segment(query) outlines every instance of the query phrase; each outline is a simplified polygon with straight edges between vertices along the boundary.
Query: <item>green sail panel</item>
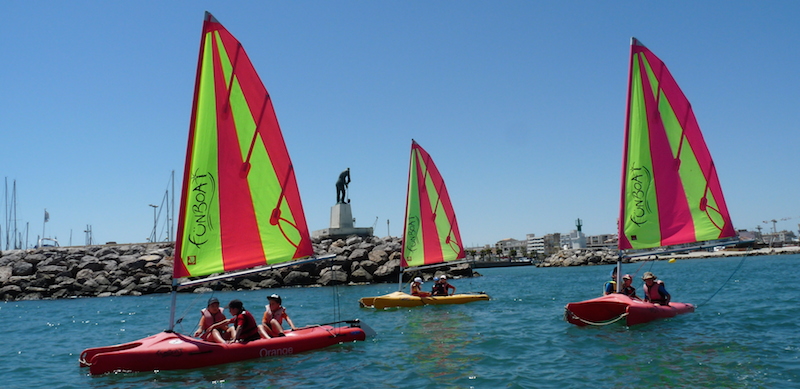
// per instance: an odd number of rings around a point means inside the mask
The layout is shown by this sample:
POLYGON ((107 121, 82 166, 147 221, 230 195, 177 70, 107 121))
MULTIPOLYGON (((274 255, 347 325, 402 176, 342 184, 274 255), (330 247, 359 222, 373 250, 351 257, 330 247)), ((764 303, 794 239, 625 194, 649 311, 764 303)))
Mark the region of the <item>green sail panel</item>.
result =
POLYGON ((269 95, 240 43, 211 14, 206 14, 202 35, 179 215, 173 277, 201 276, 280 263, 314 255, 292 165, 269 95))
POLYGON ((404 230, 401 267, 412 267, 464 259, 465 255, 455 214, 443 179, 429 154, 418 144, 412 140, 406 209, 406 220, 404 230))
POLYGON ((628 98, 628 110, 625 133, 619 226, 619 249, 642 249, 732 237, 736 235, 724 199, 715 167, 689 102, 662 61, 634 38, 631 47, 628 98))

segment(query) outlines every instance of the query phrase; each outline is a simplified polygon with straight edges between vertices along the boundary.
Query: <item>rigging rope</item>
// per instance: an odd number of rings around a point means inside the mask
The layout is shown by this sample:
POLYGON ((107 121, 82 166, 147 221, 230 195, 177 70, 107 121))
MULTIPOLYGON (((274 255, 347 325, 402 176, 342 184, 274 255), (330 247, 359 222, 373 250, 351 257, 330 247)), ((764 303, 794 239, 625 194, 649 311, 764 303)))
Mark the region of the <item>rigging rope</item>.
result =
POLYGON ((727 282, 731 280, 736 273, 743 265, 745 261, 752 251, 752 247, 747 249, 746 255, 743 256, 742 259, 732 273, 714 293, 706 300, 702 303, 697 305, 698 309, 702 305, 704 305, 710 301, 714 297, 718 294, 727 283, 727 282))
MULTIPOLYGON (((180 316, 175 322, 176 325, 181 325, 181 334, 183 330, 182 323, 185 317, 194 306, 195 308, 199 299, 206 293, 193 293, 196 295, 188 306, 180 316)), ((209 298, 213 297, 216 291, 212 288, 211 296, 209 298)), ((215 281, 213 285, 217 285, 221 281, 215 281)), ((190 329, 193 331, 195 328, 190 329)))
POLYGON ((339 321, 341 316, 340 301, 338 287, 338 282, 336 279, 333 267, 334 265, 333 258, 329 258, 329 270, 332 274, 333 286, 332 290, 333 296, 333 322, 339 321))

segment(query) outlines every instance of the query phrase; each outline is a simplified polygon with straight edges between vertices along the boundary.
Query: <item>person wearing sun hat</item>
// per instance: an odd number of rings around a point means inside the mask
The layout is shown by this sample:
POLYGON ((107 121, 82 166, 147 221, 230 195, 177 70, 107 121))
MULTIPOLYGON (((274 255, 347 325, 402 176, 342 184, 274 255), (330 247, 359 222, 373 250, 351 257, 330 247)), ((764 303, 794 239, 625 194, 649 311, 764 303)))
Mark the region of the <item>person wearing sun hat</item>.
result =
POLYGON ((415 296, 424 297, 429 297, 431 293, 425 292, 424 293, 421 289, 423 282, 422 278, 420 277, 415 277, 413 281, 412 281, 410 285, 410 289, 411 295, 415 296))
POLYGON ((660 305, 669 305, 672 296, 666 291, 663 281, 657 279, 657 277, 651 272, 645 272, 642 278, 644 282, 643 288, 644 296, 644 301, 660 305))
POLYGON ((284 318, 290 326, 292 330, 297 330, 291 319, 282 305, 282 298, 277 294, 273 294, 267 297, 269 304, 265 306, 265 312, 262 318, 262 323, 259 327, 259 331, 263 337, 271 338, 276 337, 285 336, 282 324, 284 318))
POLYGON ((223 343, 228 333, 218 327, 214 330, 209 330, 210 327, 215 324, 226 320, 226 317, 221 310, 219 301, 215 296, 208 299, 207 308, 201 310, 201 316, 198 327, 193 336, 198 337, 204 340, 219 343, 223 343))

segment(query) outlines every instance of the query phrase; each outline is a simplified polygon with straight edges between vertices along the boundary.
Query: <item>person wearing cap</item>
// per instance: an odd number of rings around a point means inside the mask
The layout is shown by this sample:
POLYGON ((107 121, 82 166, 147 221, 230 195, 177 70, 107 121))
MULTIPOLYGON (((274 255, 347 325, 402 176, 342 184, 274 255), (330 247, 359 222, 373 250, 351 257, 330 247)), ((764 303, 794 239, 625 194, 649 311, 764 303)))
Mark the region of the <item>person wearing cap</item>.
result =
POLYGON ((269 304, 265 306, 265 312, 262 319, 262 324, 258 327, 262 337, 268 338, 285 336, 282 325, 284 318, 292 330, 297 330, 282 304, 282 298, 277 294, 273 294, 267 297, 269 304))
POLYGON ((228 328, 230 339, 227 343, 235 343, 237 342, 244 343, 262 338, 261 337, 258 330, 258 326, 252 314, 245 309, 242 302, 238 298, 230 301, 227 307, 233 318, 215 324, 209 329, 214 329, 228 326, 230 323, 234 326, 228 328))
POLYGON ((421 277, 415 277, 413 281, 411 282, 410 287, 411 295, 415 296, 424 297, 429 297, 431 293, 425 292, 424 293, 421 289, 423 282, 421 277))
POLYGON ((644 281, 643 289, 644 295, 644 301, 660 305, 668 305, 671 299, 671 295, 666 291, 663 281, 657 279, 657 277, 651 272, 645 272, 642 278, 644 281))
POLYGON ((636 289, 632 285, 632 277, 630 274, 626 274, 622 277, 623 285, 621 289, 620 293, 625 295, 633 299, 639 299, 636 295, 636 289))
POLYGON ((456 287, 452 285, 447 281, 447 275, 443 275, 438 278, 440 278, 440 282, 443 286, 445 290, 445 295, 451 295, 455 294, 456 287), (452 292, 449 291, 452 289, 452 292))
POLYGON ((447 290, 444 285, 441 281, 439 277, 434 277, 433 280, 434 283, 432 289, 432 293, 431 291, 432 296, 446 296, 447 294, 447 290))
POLYGON ((204 340, 219 343, 223 343, 228 334, 218 327, 214 330, 209 330, 210 327, 215 324, 226 320, 225 316, 221 310, 219 301, 215 296, 208 299, 207 308, 201 310, 201 316, 197 329, 194 334, 195 337, 199 337, 204 340))

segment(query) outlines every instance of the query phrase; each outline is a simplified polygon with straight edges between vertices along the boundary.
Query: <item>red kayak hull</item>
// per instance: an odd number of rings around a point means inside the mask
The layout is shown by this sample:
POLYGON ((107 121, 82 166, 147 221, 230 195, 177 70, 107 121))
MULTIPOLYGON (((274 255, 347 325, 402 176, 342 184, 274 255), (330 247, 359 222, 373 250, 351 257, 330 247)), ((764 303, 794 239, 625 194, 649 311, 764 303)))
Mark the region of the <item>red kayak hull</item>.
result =
POLYGON ((361 328, 348 326, 344 327, 318 326, 286 332, 286 336, 267 339, 261 339, 245 343, 223 344, 208 342, 173 332, 164 332, 132 342, 113 346, 86 349, 81 353, 80 362, 82 367, 89 367, 90 374, 101 374, 118 371, 145 371, 191 369, 251 359, 293 354, 326 347, 337 344, 365 340, 366 334, 361 328))
POLYGON ((630 326, 649 322, 658 319, 674 317, 679 314, 694 312, 696 306, 686 303, 672 302, 667 306, 658 305, 631 298, 621 294, 612 294, 585 301, 567 304, 565 308, 565 319, 569 322, 578 326, 597 325, 604 325, 617 320, 624 320, 626 325, 630 326))

